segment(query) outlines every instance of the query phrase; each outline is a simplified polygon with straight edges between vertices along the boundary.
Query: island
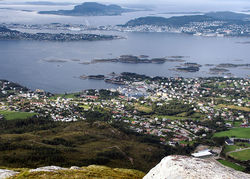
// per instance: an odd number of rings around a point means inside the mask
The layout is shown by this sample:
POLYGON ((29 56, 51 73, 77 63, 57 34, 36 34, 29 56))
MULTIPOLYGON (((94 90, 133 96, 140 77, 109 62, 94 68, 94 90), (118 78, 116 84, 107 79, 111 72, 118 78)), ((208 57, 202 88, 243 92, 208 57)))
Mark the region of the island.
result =
MULTIPOLYGON (((123 72, 119 74, 113 72, 109 74, 105 76, 106 75, 88 75, 90 76, 85 75, 81 75, 80 78, 80 79, 84 80, 88 79, 95 80, 103 80, 107 83, 109 83, 119 85, 125 85, 130 82, 134 82, 140 80, 145 80, 150 79, 152 78, 148 76, 135 73, 127 72, 123 72)), ((162 77, 158 77, 156 78, 160 78, 162 77)))
POLYGON ((184 63, 184 66, 189 67, 198 67, 198 68, 203 66, 201 65, 196 63, 190 62, 186 62, 188 63, 184 63))
POLYGON ((37 13, 42 14, 52 14, 57 15, 74 16, 112 16, 121 15, 121 14, 126 12, 130 12, 135 11, 130 9, 125 9, 117 5, 106 5, 94 2, 86 2, 80 5, 76 5, 73 10, 67 10, 49 11, 41 11, 37 13))
POLYGON ((43 59, 43 61, 51 63, 63 63, 67 62, 67 60, 61 59, 43 59))
POLYGON ((121 38, 121 37, 110 35, 106 35, 88 34, 83 34, 63 33, 55 33, 57 34, 51 33, 34 33, 36 34, 29 33, 25 33, 7 28, 3 26, 0 26, 0 40, 30 40, 49 41, 88 41, 107 40, 112 40, 121 38))
POLYGON ((230 68, 243 67, 250 67, 250 64, 235 64, 227 63, 224 63, 217 65, 217 67, 224 68, 230 68))
POLYGON ((185 63, 180 66, 175 66, 177 67, 169 70, 172 70, 184 72, 197 72, 201 69, 199 68, 203 66, 197 63, 189 62, 188 62, 186 63, 185 63))
POLYGON ((175 69, 176 71, 189 72, 198 72, 200 70, 199 67, 191 66, 187 67, 178 67, 175 69))
POLYGON ((209 69, 211 73, 217 74, 222 73, 229 72, 229 70, 228 69, 220 68, 214 67, 216 68, 211 68, 209 69))
POLYGON ((205 64, 204 66, 210 67, 214 66, 214 64, 205 64))
POLYGON ((121 55, 121 56, 117 58, 103 59, 95 59, 91 61, 92 64, 97 63, 105 63, 109 62, 116 63, 125 63, 138 64, 147 63, 158 64, 162 64, 166 62, 183 62, 186 60, 175 58, 176 59, 171 59, 166 57, 158 58, 154 58, 148 59, 148 56, 144 55, 137 56, 131 55, 121 55))
POLYGON ((104 80, 105 76, 103 75, 91 75, 87 77, 90 79, 103 80, 104 80))

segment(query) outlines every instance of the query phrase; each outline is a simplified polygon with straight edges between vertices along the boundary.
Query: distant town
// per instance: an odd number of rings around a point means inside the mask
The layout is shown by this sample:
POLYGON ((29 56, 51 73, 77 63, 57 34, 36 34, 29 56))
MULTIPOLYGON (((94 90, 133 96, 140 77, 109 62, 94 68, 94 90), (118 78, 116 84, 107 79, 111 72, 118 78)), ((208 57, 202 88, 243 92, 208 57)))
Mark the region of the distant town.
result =
MULTIPOLYGON (((249 101, 250 83, 249 79, 223 78, 216 77, 210 78, 173 78, 155 77, 153 78, 133 73, 123 73, 123 80, 124 84, 116 89, 88 90, 71 94, 51 94, 39 89, 32 91, 17 84, 4 80, 0 80, 0 95, 1 99, 0 108, 0 118, 10 120, 11 116, 20 114, 21 117, 27 117, 38 116, 43 117, 57 121, 70 122, 82 120, 88 120, 89 112, 94 116, 99 116, 103 114, 110 114, 110 118, 102 119, 106 122, 111 123, 123 123, 128 125, 130 129, 137 133, 148 134, 159 137, 162 145, 181 146, 191 146, 195 144, 205 144, 201 141, 210 141, 212 137, 221 136, 221 131, 232 130, 231 138, 228 145, 238 145, 233 142, 238 140, 242 143, 246 142, 246 150, 249 142, 249 135, 245 136, 233 134, 235 129, 243 132, 250 129, 249 120, 250 103, 249 101)), ((223 150, 216 154, 225 158, 225 154, 223 150)), ((231 160, 241 162, 236 158, 231 156, 231 160)), ((247 167, 243 162, 241 167, 247 167)), ((230 138, 224 138, 224 141, 230 138)))
MULTIPOLYGON (((66 40, 70 37, 73 40, 77 39, 77 36, 80 39, 88 38, 86 39, 94 38, 92 39, 105 38, 103 37, 89 37, 79 37, 79 35, 75 35, 87 31, 100 31, 135 32, 161 32, 182 33, 189 34, 197 36, 215 36, 219 37, 230 36, 241 36, 250 37, 250 25, 249 20, 250 16, 245 14, 241 14, 230 12, 215 12, 213 13, 208 13, 204 15, 197 15, 183 16, 167 18, 150 16, 148 17, 142 17, 128 21, 126 24, 113 26, 109 25, 103 26, 91 26, 80 24, 63 24, 59 23, 43 24, 31 24, 5 23, 1 25, 11 29, 26 31, 24 30, 33 30, 37 31, 46 30, 54 31, 54 33, 63 32, 67 32, 67 34, 61 35, 63 34, 54 35, 48 34, 44 34, 44 38, 47 36, 48 39, 54 38, 55 40, 59 35, 63 36, 66 40)), ((22 36, 33 36, 28 34, 22 36)), ((20 32, 18 36, 21 36, 20 32)))
POLYGON ((245 25, 234 24, 225 26, 225 22, 221 21, 213 21, 211 22, 196 22, 185 25, 181 27, 160 26, 150 25, 143 25, 132 27, 133 26, 121 27, 116 27, 116 30, 120 31, 137 32, 164 32, 179 33, 192 34, 190 35, 201 36, 213 37, 215 36, 219 37, 230 36, 250 36, 250 28, 249 24, 245 25))

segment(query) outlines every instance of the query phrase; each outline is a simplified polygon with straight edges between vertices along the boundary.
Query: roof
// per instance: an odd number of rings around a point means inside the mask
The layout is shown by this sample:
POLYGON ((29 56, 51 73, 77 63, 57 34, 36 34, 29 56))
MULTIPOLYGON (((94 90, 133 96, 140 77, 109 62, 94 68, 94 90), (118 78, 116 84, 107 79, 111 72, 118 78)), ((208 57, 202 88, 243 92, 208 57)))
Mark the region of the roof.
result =
POLYGON ((208 156, 212 155, 212 154, 209 149, 201 151, 200 151, 196 153, 191 154, 192 156, 197 157, 201 157, 208 156))
POLYGON ((224 142, 227 144, 234 144, 234 142, 232 140, 228 139, 224 142))

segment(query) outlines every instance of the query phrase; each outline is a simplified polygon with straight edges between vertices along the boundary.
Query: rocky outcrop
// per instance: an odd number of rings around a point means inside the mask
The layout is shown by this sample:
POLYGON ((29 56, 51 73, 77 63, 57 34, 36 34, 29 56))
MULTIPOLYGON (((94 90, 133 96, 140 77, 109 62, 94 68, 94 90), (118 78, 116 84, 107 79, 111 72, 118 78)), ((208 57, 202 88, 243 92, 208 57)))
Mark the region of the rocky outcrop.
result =
POLYGON ((0 169, 0 179, 3 179, 11 177, 16 175, 20 172, 11 171, 13 170, 0 169))
POLYGON ((233 169, 225 167, 214 161, 196 158, 184 156, 180 156, 176 155, 174 156, 170 156, 163 158, 159 164, 152 169, 150 171, 143 179, 245 179, 250 178, 250 175, 242 172, 237 171, 233 169))
POLYGON ((45 179, 49 178, 58 179, 74 179, 78 178, 91 179, 95 178, 96 179, 110 178, 111 179, 142 179, 145 174, 142 172, 135 170, 130 169, 114 168, 107 167, 105 166, 92 165, 85 167, 81 167, 73 166, 69 168, 64 168, 56 166, 49 166, 37 168, 35 169, 19 168, 11 170, 4 170, 0 169, 0 179, 18 179, 22 178, 29 179, 45 179), (15 172, 14 170, 18 171, 20 172, 15 172))
POLYGON ((65 170, 68 168, 64 168, 56 166, 45 166, 47 167, 42 167, 34 169, 28 170, 31 172, 51 172, 59 170, 65 170))
POLYGON ((131 179, 129 178, 138 179, 200 179, 246 179, 250 178, 250 175, 245 173, 233 170, 233 169, 222 166, 221 164, 215 161, 184 156, 173 155, 163 158, 161 162, 152 169, 149 172, 145 177, 143 172, 138 171, 129 169, 113 168, 108 167, 104 166, 91 165, 87 167, 81 167, 73 166, 69 168, 65 168, 54 166, 50 166, 33 169, 16 169, 18 172, 14 171, 15 169, 11 170, 0 169, 0 179, 6 179, 10 177, 13 179, 18 178, 37 178, 35 179, 54 178, 66 179, 81 178, 90 179, 94 178, 99 179, 105 178, 120 179, 131 179))

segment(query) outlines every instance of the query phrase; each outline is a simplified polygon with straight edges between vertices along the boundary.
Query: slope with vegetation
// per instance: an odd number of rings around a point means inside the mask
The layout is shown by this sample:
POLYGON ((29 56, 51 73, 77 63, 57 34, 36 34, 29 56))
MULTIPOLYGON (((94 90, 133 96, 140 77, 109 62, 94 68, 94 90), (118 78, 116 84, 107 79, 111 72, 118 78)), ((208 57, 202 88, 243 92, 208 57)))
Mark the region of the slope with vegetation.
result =
MULTIPOLYGON (((69 123, 55 122, 48 119, 38 118, 34 117, 30 119, 10 120, 3 120, 0 124, 0 166, 11 167, 26 167, 31 168, 52 165, 56 165, 64 167, 75 166, 85 166, 95 164, 113 167, 137 169, 146 172, 156 164, 164 156, 175 153, 185 154, 185 150, 181 148, 173 148, 169 146, 161 145, 159 138, 150 136, 137 134, 124 127, 123 124, 109 124, 103 121, 94 120, 97 114, 87 114, 87 121, 81 121, 69 123)), ((104 120, 108 115, 99 114, 98 119, 104 120)))

